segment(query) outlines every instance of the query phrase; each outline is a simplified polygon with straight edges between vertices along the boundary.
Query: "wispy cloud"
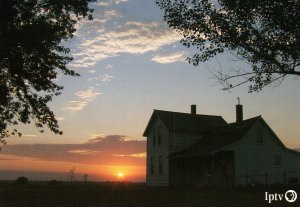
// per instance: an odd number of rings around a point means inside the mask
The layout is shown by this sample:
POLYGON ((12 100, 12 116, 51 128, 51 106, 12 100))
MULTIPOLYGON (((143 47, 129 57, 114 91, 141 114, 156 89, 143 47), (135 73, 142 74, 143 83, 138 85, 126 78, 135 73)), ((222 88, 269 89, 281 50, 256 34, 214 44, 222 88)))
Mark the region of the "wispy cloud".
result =
POLYGON ((103 82, 108 82, 110 81, 115 77, 107 73, 106 73, 104 74, 99 77, 92 77, 87 79, 88 82, 93 81, 101 80, 103 82))
POLYGON ((88 102, 83 100, 79 100, 77 101, 69 101, 67 107, 65 109, 72 111, 79 111, 83 109, 83 108, 87 106, 88 102))
POLYGON ((100 6, 106 7, 111 6, 114 4, 116 4, 116 5, 129 1, 127 0, 101 0, 103 1, 96 2, 95 5, 100 6))
POLYGON ((109 6, 112 4, 110 2, 98 1, 100 2, 96 2, 95 5, 98 6, 104 7, 109 6))
POLYGON ((56 161, 77 163, 91 165, 135 165, 144 166, 145 162, 146 141, 130 140, 129 141, 127 136, 121 135, 110 135, 106 136, 99 136, 94 138, 87 142, 79 144, 31 144, 9 145, 2 147, 1 153, 3 156, 7 155, 11 155, 30 158, 47 161, 56 161))
POLYGON ((71 49, 74 59, 68 66, 75 68, 89 68, 94 66, 102 60, 119 56, 123 54, 129 54, 140 55, 149 52, 155 52, 164 46, 176 43, 181 39, 180 35, 176 32, 168 27, 166 23, 160 20, 144 19, 140 19, 131 15, 119 4, 134 4, 134 1, 122 0, 104 0, 93 3, 95 11, 93 21, 84 20, 77 25, 77 30, 73 38, 76 42, 72 42, 71 49))
POLYGON ((115 10, 107 10, 109 11, 105 11, 104 14, 105 16, 109 17, 118 16, 118 12, 115 10))
POLYGON ((129 0, 114 0, 115 4, 120 4, 128 1, 129 0))
POLYGON ((96 140, 100 137, 104 137, 106 136, 102 133, 95 133, 97 134, 92 134, 88 142, 91 142, 95 140, 98 141, 96 140))
MULTIPOLYGON (((23 134, 22 137, 36 137, 38 135, 32 134, 23 134)), ((57 118, 56 118, 57 120, 59 119, 57 118)))
POLYGON ((111 80, 115 77, 106 73, 105 74, 101 76, 101 81, 106 82, 112 81, 111 80))
POLYGON ((113 156, 120 157, 133 157, 142 158, 146 157, 146 152, 144 153, 140 153, 127 155, 121 154, 113 154, 113 156))
POLYGON ((107 69, 112 69, 113 67, 113 65, 109 64, 104 67, 107 69))
POLYGON ((64 117, 56 117, 57 120, 60 121, 64 120, 66 118, 64 117))
POLYGON ((89 70, 89 73, 93 74, 97 72, 96 70, 89 70))
POLYGON ((102 151, 97 151, 82 149, 75 149, 77 150, 72 150, 68 151, 68 153, 79 154, 85 155, 96 154, 102 151))
POLYGON ((89 67, 94 65, 98 62, 105 59, 118 56, 123 53, 132 54, 142 54, 153 51, 156 51, 162 47, 176 42, 180 39, 177 33, 169 29, 165 23, 157 22, 143 22, 131 21, 116 25, 109 29, 104 28, 103 23, 95 22, 83 25, 77 32, 77 38, 81 39, 80 43, 73 53, 75 57, 73 62, 69 65, 73 67, 89 67))
POLYGON ((90 101, 94 100, 97 96, 101 94, 102 93, 96 92, 95 92, 93 87, 91 87, 88 89, 83 91, 79 91, 74 94, 79 97, 81 99, 85 100, 90 101))
POLYGON ((167 64, 177 62, 183 62, 185 60, 186 56, 187 56, 185 52, 174 52, 176 53, 164 54, 157 54, 153 56, 155 57, 151 58, 152 61, 162 64, 167 64))
POLYGON ((88 78, 87 80, 88 82, 91 81, 98 80, 98 78, 90 77, 92 78, 88 78))
POLYGON ((66 109, 72 111, 77 111, 81 110, 86 107, 89 103, 95 100, 97 96, 98 96, 102 93, 99 92, 96 92, 94 87, 90 87, 89 89, 81 91, 77 91, 75 94, 78 98, 78 100, 75 100, 69 101, 67 106, 66 109))
POLYGON ((13 161, 17 159, 4 158, 0 158, 0 161, 13 161))

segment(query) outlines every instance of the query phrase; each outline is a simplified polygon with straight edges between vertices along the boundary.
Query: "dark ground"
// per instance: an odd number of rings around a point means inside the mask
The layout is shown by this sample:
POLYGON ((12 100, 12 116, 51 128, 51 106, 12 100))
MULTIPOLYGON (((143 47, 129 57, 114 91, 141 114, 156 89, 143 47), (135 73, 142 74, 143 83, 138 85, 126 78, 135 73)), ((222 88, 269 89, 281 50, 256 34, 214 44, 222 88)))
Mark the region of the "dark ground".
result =
POLYGON ((0 207, 202 207, 260 207, 264 206, 277 207, 300 207, 300 190, 299 186, 281 187, 244 188, 226 189, 203 189, 175 188, 151 188, 147 187, 143 184, 129 183, 90 183, 86 184, 82 183, 51 183, 50 185, 45 183, 32 183, 21 185, 10 183, 0 183, 0 207), (285 193, 287 189, 292 189, 299 193, 298 198, 295 203, 289 203, 285 200, 281 201, 273 201, 270 205, 265 199, 265 191, 276 193, 285 193))

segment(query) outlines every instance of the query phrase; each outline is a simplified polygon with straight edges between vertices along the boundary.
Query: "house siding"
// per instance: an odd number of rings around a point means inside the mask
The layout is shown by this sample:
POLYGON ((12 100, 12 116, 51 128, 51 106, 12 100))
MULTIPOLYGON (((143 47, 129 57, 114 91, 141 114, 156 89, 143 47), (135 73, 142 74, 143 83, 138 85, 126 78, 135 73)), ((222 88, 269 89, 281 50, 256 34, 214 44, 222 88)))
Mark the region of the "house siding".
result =
POLYGON ((148 134, 147 139, 147 165, 146 178, 146 182, 148 186, 169 186, 170 175, 169 168, 170 165, 169 160, 169 155, 175 152, 177 152, 192 146, 194 144, 202 137, 194 134, 184 133, 170 133, 164 125, 160 120, 161 119, 156 118, 153 122, 148 134), (153 144, 154 130, 160 128, 161 130, 161 142, 159 146, 156 139, 156 144, 154 147, 153 144), (159 175, 159 160, 161 155, 163 164, 162 162, 163 173, 159 175), (151 173, 151 159, 155 160, 154 161, 154 174, 151 173))
MULTIPOLYGON (((152 125, 152 126, 147 138, 147 163, 146 178, 146 182, 148 186, 168 186, 169 184, 169 161, 168 163, 169 147, 168 140, 169 134, 166 128, 162 122, 158 119, 156 118, 152 125), (156 144, 157 145, 153 146, 154 131, 156 128, 156 130, 160 129, 161 137, 161 141, 159 145, 158 144, 158 140, 156 140, 156 144), (153 159, 154 163, 153 168, 154 166, 154 174, 151 173, 151 158, 153 159), (161 156, 162 173, 159 172, 159 162, 161 156)), ((156 135, 156 139, 158 138, 156 135)))
POLYGON ((290 182, 292 178, 297 178, 299 183, 300 179, 300 153, 294 152, 286 152, 286 156, 287 162, 285 167, 286 173, 286 182, 290 182))
POLYGON ((290 172, 299 170, 300 162, 300 154, 293 153, 288 151, 283 147, 279 143, 277 139, 273 133, 265 126, 260 119, 248 132, 243 139, 234 144, 230 146, 226 147, 226 150, 231 150, 235 152, 235 185, 256 184, 264 184, 283 183, 288 181, 291 176, 300 178, 299 172, 292 174, 290 172), (276 165, 275 160, 277 156, 281 157, 280 165, 276 165), (262 136, 263 140, 262 144, 257 143, 258 139, 258 136, 262 136))

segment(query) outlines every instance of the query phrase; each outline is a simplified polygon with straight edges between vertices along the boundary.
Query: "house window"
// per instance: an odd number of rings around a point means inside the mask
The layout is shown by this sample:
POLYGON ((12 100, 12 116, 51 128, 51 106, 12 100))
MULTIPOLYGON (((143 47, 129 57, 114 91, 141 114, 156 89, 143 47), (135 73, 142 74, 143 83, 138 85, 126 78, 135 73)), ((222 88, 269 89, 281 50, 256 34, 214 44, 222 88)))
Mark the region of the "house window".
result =
POLYGON ((152 156, 150 159, 150 171, 151 175, 154 175, 154 159, 152 156))
POLYGON ((155 128, 153 131, 153 136, 152 134, 153 138, 153 147, 156 146, 156 142, 157 136, 156 138, 157 132, 157 131, 155 128))
POLYGON ((282 159, 281 155, 275 155, 275 164, 274 162, 275 166, 276 166, 280 167, 282 164, 282 159))
POLYGON ((257 145, 263 145, 263 131, 260 127, 258 130, 257 128, 257 137, 256 141, 257 145))
POLYGON ((157 145, 160 145, 161 143, 162 129, 161 127, 158 128, 157 141, 157 145))
POLYGON ((162 175, 163 173, 163 156, 159 156, 159 175, 162 175))

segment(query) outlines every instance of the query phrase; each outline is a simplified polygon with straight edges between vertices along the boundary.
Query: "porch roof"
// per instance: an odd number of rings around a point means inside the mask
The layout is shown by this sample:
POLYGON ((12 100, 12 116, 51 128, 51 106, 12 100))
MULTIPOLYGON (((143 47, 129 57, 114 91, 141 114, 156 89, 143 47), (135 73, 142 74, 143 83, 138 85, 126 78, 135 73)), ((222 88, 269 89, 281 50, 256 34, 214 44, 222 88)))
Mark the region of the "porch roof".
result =
POLYGON ((169 157, 170 159, 190 157, 195 157, 204 156, 212 153, 222 149, 226 146, 235 142, 243 138, 257 120, 261 119, 261 116, 256 116, 258 117, 251 118, 243 121, 239 123, 233 123, 211 129, 207 131, 203 139, 202 139, 190 148, 181 151, 176 153, 171 154, 169 157))

